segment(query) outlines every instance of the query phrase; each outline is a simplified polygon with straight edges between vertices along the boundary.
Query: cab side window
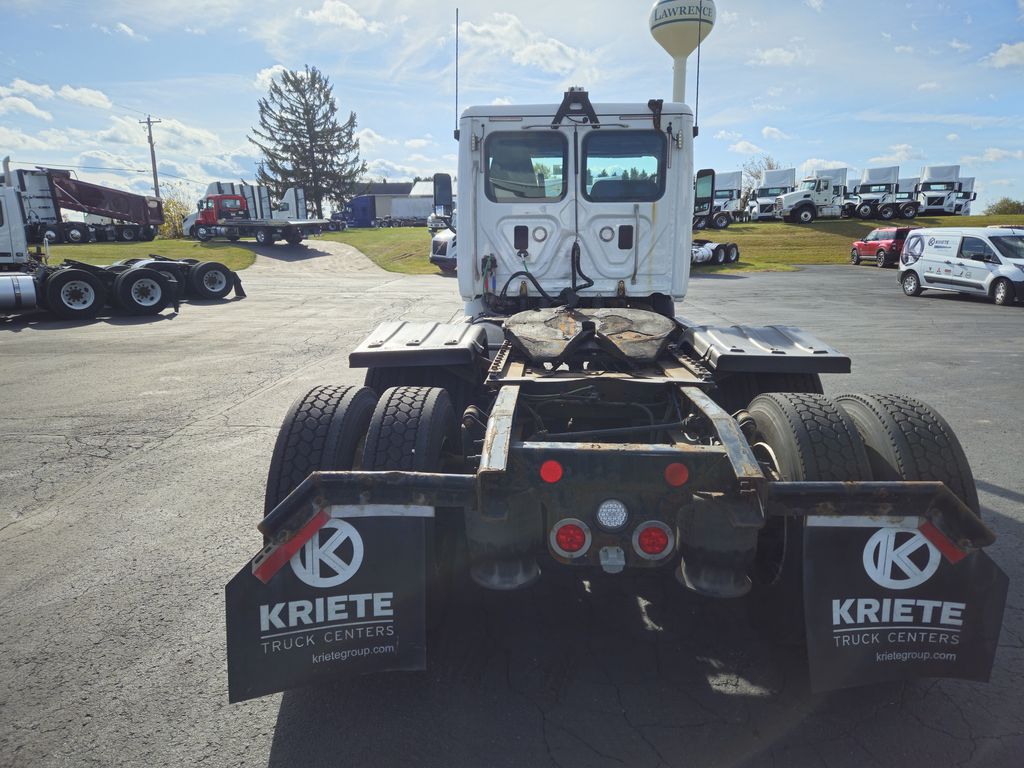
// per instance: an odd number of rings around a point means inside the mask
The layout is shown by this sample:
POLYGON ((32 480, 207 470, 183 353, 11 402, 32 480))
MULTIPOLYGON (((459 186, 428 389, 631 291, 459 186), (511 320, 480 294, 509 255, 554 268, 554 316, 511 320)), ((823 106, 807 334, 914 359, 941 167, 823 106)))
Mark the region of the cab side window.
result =
POLYGON ((0 226, 3 226, 4 222, 4 215, 3 204, 1 200, 0 203, 0 226))
POLYGON ((979 261, 1000 263, 992 249, 982 239, 974 237, 964 237, 960 249, 961 258, 979 261))

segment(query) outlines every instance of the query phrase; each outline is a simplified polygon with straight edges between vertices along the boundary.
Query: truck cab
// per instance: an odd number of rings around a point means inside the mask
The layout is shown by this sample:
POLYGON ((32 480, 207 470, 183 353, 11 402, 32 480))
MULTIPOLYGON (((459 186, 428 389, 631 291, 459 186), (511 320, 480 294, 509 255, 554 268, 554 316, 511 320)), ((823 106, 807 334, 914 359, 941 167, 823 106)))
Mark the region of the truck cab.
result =
POLYGON ((25 263, 28 257, 28 246, 24 224, 21 220, 17 192, 13 186, 0 185, 0 272, 13 266, 25 263))
POLYGON ((211 226, 226 221, 230 222, 249 219, 250 217, 245 199, 239 195, 210 195, 198 202, 197 226, 203 224, 211 226))
POLYGON ((847 168, 817 171, 813 176, 805 178, 794 192, 782 195, 776 198, 775 207, 775 217, 788 222, 811 223, 817 218, 843 218, 846 199, 847 168))
POLYGON ((735 171, 716 174, 714 198, 711 217, 711 223, 714 228, 722 229, 728 226, 731 222, 739 219, 742 212, 741 204, 742 188, 742 171, 735 171))
POLYGON ((685 296, 689 274, 691 242, 690 213, 693 209, 692 143, 692 109, 684 104, 652 102, 652 108, 638 109, 636 104, 591 104, 585 91, 570 90, 561 105, 479 106, 466 109, 460 120, 460 185, 478 191, 459 203, 458 285, 469 316, 525 309, 549 303, 554 297, 572 295, 578 306, 630 306, 641 303, 670 315, 672 304, 685 296))
POLYGON ((975 181, 975 177, 965 177, 961 179, 961 191, 958 193, 954 211, 956 215, 967 216, 971 216, 971 202, 976 200, 977 194, 974 190, 975 181))
POLYGON ((959 196, 962 190, 962 182, 959 175, 960 165, 938 166, 926 167, 922 169, 921 180, 917 189, 917 196, 920 215, 954 215, 957 211, 956 207, 959 196))
POLYGON ((770 169, 765 171, 762 178, 762 185, 752 192, 748 201, 748 216, 751 221, 773 220, 775 199, 780 196, 794 191, 796 183, 796 172, 794 168, 780 170, 770 169))

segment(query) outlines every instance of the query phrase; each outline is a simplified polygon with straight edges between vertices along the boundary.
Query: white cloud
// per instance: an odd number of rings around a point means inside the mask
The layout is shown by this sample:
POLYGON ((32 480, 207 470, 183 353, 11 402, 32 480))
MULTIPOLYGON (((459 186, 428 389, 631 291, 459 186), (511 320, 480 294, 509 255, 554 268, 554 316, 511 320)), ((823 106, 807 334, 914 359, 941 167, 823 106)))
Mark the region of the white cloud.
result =
POLYGON ((819 13, 822 11, 824 4, 824 0, 805 0, 805 5, 809 7, 819 13))
POLYGON ((496 97, 491 101, 491 105, 510 105, 514 102, 512 100, 506 97, 496 97))
POLYGON ((914 52, 914 48, 911 46, 902 45, 894 47, 894 52, 900 54, 910 54, 914 52))
POLYGON ((920 160, 924 158, 923 153, 919 150, 915 150, 910 144, 898 144, 889 147, 890 153, 885 155, 870 158, 868 162, 873 164, 888 165, 900 164, 912 160, 920 160))
POLYGON ((1001 148, 988 148, 979 156, 964 156, 961 160, 961 164, 988 163, 1004 162, 1008 160, 1024 160, 1024 150, 1009 150, 1001 148))
POLYGON ((325 24, 350 30, 375 34, 383 31, 384 25, 378 22, 371 22, 361 15, 349 5, 339 0, 325 0, 320 8, 312 11, 303 11, 300 7, 295 13, 297 17, 319 24, 325 24))
POLYGON ((953 142, 961 140, 959 134, 955 133, 949 133, 946 137, 947 141, 953 142))
POLYGON ((971 50, 972 46, 965 42, 961 41, 956 38, 953 38, 948 45, 952 48, 958 52, 962 53, 971 50))
POLYGON ((1024 67, 1024 41, 1019 43, 1009 44, 1005 43, 1001 44, 998 50, 988 56, 984 59, 989 65, 996 68, 1019 67, 1024 67))
POLYGON ((738 12, 722 11, 717 15, 717 23, 726 24, 726 25, 731 24, 738 20, 739 16, 738 12))
POLYGON ((741 139, 743 134, 733 131, 728 131, 723 129, 718 131, 714 136, 715 139, 729 141, 735 141, 741 139))
POLYGON ((753 58, 748 60, 748 64, 760 66, 791 66, 801 61, 802 57, 800 51, 779 47, 767 49, 756 49, 753 58))
POLYGON ((371 152, 382 146, 389 145, 397 145, 397 140, 386 138, 370 128, 362 128, 355 132, 355 138, 359 140, 360 144, 360 148, 363 153, 367 152, 371 152))
POLYGON ((47 85, 30 83, 21 79, 14 79, 9 87, 0 86, 0 97, 11 95, 21 95, 36 98, 48 99, 53 98, 54 93, 51 87, 47 85))
POLYGON ((205 28, 195 28, 187 26, 183 30, 187 33, 199 36, 205 36, 207 33, 205 28))
POLYGON ((419 139, 412 139, 405 141, 405 146, 411 149, 422 149, 434 143, 429 139, 417 138, 419 139))
POLYGON ((778 140, 788 140, 793 137, 772 126, 764 126, 761 132, 763 137, 767 139, 778 140))
POLYGON ((280 74, 288 70, 283 64, 276 64, 260 70, 256 75, 253 86, 259 90, 264 92, 268 90, 273 79, 280 74))
POLYGON ((938 82, 932 81, 922 83, 917 86, 917 90, 924 92, 929 91, 933 91, 938 90, 939 86, 938 82))
POLYGON ((977 128, 989 126, 1014 124, 1017 119, 1012 117, 987 116, 962 113, 902 113, 874 110, 867 110, 854 114, 854 118, 863 122, 909 124, 926 124, 933 123, 963 126, 977 128))
POLYGON ((101 91, 85 87, 75 88, 69 85, 63 85, 57 93, 63 99, 86 106, 104 109, 109 109, 112 105, 110 99, 101 91))
POLYGON ((133 28, 122 22, 118 22, 114 28, 115 31, 130 38, 136 39, 142 41, 149 41, 146 36, 136 32, 133 28))
POLYGON ((0 98, 0 115, 19 112, 33 117, 48 121, 52 121, 53 117, 52 114, 39 108, 28 99, 20 96, 5 96, 0 98))
POLYGON ((50 149, 50 144, 46 141, 18 130, 8 128, 0 123, 0 145, 6 150, 45 150, 50 149))
POLYGON ((575 84, 584 83, 595 84, 599 79, 597 64, 598 59, 596 53, 580 48, 575 48, 555 38, 527 29, 516 15, 500 12, 493 14, 491 21, 480 24, 462 22, 459 29, 469 57, 482 63, 510 61, 520 66, 560 75, 575 84))
POLYGON ((741 154, 755 154, 763 152, 764 150, 756 145, 746 140, 741 140, 728 147, 729 151, 741 154))

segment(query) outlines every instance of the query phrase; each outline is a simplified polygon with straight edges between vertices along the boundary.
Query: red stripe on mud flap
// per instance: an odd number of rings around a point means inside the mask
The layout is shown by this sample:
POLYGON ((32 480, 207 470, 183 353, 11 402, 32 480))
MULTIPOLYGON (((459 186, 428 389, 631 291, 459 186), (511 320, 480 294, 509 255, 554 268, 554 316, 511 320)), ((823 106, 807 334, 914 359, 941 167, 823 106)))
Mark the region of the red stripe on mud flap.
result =
POLYGON ((967 553, 962 550, 933 523, 929 520, 925 519, 919 527, 919 530, 924 537, 936 547, 939 551, 950 563, 955 564, 965 558, 967 553))
POLYGON ((330 518, 330 512, 325 508, 321 508, 306 524, 289 539, 278 546, 268 555, 266 559, 253 569, 254 575, 264 583, 268 582, 292 557, 330 518))

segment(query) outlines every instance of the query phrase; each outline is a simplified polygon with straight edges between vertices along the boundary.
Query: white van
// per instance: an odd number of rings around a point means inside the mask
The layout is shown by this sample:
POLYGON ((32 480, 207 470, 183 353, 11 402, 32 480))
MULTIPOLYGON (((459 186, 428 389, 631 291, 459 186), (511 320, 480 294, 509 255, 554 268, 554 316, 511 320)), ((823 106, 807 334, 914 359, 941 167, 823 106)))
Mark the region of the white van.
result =
POLYGON ((1024 227, 991 226, 983 228, 936 228, 915 230, 907 237, 900 259, 899 281, 906 296, 917 296, 925 289, 943 290, 990 297, 997 305, 1010 305, 1018 298, 1024 300, 1024 227))

